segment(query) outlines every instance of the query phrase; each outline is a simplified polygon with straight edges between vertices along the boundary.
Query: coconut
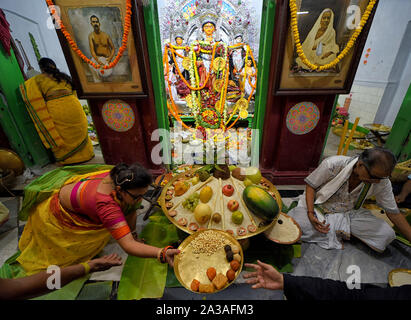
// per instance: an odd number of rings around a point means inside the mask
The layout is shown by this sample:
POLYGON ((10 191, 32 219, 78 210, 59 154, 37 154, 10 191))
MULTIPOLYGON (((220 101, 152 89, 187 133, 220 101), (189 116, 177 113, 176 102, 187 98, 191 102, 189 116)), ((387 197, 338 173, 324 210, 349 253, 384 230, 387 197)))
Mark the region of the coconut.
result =
POLYGON ((241 168, 235 168, 232 172, 232 176, 237 179, 241 181, 244 181, 245 177, 246 177, 244 173, 245 169, 241 168))
POLYGON ((249 167, 247 168, 246 169, 246 178, 247 178, 253 183, 257 185, 259 184, 262 178, 262 176, 260 170, 256 167, 249 167))
POLYGON ((197 222, 201 224, 203 224, 207 222, 210 218, 211 216, 212 210, 208 204, 200 203, 196 206, 196 207, 194 211, 194 216, 197 222))

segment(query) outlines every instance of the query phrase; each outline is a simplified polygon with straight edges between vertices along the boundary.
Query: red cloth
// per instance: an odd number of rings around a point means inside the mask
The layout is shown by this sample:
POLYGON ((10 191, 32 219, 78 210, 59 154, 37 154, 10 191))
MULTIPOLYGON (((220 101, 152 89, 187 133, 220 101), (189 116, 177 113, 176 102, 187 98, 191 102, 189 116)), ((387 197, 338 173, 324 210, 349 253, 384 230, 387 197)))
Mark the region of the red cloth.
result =
POLYGON ((9 27, 10 25, 6 19, 5 15, 2 9, 0 9, 0 41, 7 54, 10 56, 11 54, 10 50, 11 44, 11 36, 9 27))

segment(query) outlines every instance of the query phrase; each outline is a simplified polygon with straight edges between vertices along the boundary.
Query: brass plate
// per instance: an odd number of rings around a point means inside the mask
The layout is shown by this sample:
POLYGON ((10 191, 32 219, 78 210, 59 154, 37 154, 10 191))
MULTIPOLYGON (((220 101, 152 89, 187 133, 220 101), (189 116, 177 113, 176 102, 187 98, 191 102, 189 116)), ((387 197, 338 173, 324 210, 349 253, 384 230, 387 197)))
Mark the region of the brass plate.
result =
POLYGON ((365 124, 363 125, 364 127, 373 131, 385 132, 389 132, 391 131, 391 127, 386 126, 382 124, 379 124, 374 123, 370 124, 365 124))
POLYGON ((25 166, 21 158, 13 151, 8 149, 2 148, 0 150, 0 168, 5 169, 10 169, 14 171, 15 175, 16 176, 17 176, 21 175, 24 171, 25 166))
POLYGON ((239 109, 240 110, 244 110, 248 109, 248 103, 247 99, 243 98, 240 98, 236 103, 235 107, 239 109))
POLYGON ((395 287, 399 285, 395 282, 394 275, 397 273, 402 273, 409 274, 410 276, 409 278, 410 280, 409 282, 408 280, 406 284, 411 284, 411 274, 411 270, 410 269, 406 269, 398 268, 399 269, 394 269, 389 272, 389 277, 388 275, 389 280, 389 284, 391 287, 395 287))
POLYGON ((246 119, 248 116, 248 111, 244 109, 242 110, 240 110, 239 115, 240 119, 246 119))
POLYGON ((185 57, 182 62, 182 66, 183 66, 185 70, 190 70, 191 66, 191 62, 190 58, 186 57, 185 57))
POLYGON ((186 289, 196 293, 205 294, 191 290, 191 283, 193 279, 197 279, 201 284, 210 284, 211 282, 208 278, 206 272, 209 267, 215 267, 217 274, 221 273, 225 275, 228 270, 231 269, 230 264, 227 260, 224 248, 224 245, 228 244, 239 248, 241 257, 240 268, 236 271, 236 275, 235 279, 220 290, 215 290, 214 293, 218 292, 223 290, 232 284, 241 272, 243 265, 244 257, 242 248, 237 240, 225 232, 218 230, 208 229, 210 230, 202 230, 195 233, 186 238, 180 245, 178 249, 181 251, 174 259, 174 271, 178 280, 186 289), (201 244, 203 240, 199 239, 206 234, 211 236, 209 237, 213 239, 220 238, 225 243, 219 246, 215 253, 208 255, 205 253, 195 253, 193 245, 194 243, 201 244))
POLYGON ((293 244, 300 240, 302 233, 301 229, 297 222, 291 217, 281 212, 277 221, 275 225, 271 228, 264 232, 264 235, 270 240, 276 243, 283 244, 293 244))
MULTIPOLYGON (((191 175, 199 168, 194 168, 174 177, 163 189, 162 193, 159 198, 159 203, 164 213, 175 226, 187 233, 192 234, 197 231, 193 231, 188 228, 190 223, 195 222, 201 228, 223 230, 223 231, 232 230, 236 239, 245 239, 261 233, 265 231, 275 224, 280 214, 272 221, 267 224, 259 224, 264 221, 252 213, 247 209, 242 198, 242 194, 245 187, 242 181, 237 180, 231 176, 228 180, 215 179, 212 175, 206 182, 199 182, 194 186, 190 183, 191 175), (202 226, 196 221, 192 212, 182 207, 182 202, 190 195, 195 192, 199 192, 205 185, 209 185, 213 190, 213 195, 208 203, 212 209, 212 213, 218 212, 222 215, 222 219, 220 223, 215 223, 211 219, 202 226), (165 197, 168 189, 173 187, 173 183, 178 180, 184 180, 188 182, 190 187, 184 194, 178 197, 173 196, 171 200, 173 206, 167 210, 165 197), (227 202, 232 199, 239 201, 239 210, 244 214, 244 219, 241 225, 236 225, 231 222, 231 213, 227 207, 227 202), (227 197, 222 194, 222 187, 227 184, 231 184, 235 189, 234 193, 232 197, 227 197), (244 235, 239 236, 236 231, 241 227, 245 228, 247 231, 244 235), (188 221, 185 226, 179 225, 178 220, 184 218, 188 221), (248 226, 253 225, 257 227, 256 232, 248 232, 248 226), (168 212, 172 210, 176 210, 177 214, 172 218, 168 212)), ((280 213, 282 209, 282 202, 281 197, 274 185, 269 181, 263 177, 259 186, 264 188, 273 195, 277 201, 280 213)))
POLYGON ((218 57, 214 59, 213 66, 213 70, 216 72, 221 71, 225 68, 226 64, 226 60, 221 57, 218 57))

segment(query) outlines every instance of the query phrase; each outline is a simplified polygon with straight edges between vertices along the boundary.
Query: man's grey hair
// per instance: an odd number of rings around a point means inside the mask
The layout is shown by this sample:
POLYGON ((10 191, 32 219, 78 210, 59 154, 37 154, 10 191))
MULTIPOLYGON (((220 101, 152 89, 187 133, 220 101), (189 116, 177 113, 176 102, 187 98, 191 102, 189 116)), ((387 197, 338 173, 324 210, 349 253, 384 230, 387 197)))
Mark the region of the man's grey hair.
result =
POLYGON ((375 147, 373 148, 364 150, 360 155, 359 158, 366 166, 367 168, 371 169, 372 167, 379 166, 383 168, 388 172, 392 172, 397 162, 397 160, 393 152, 388 149, 381 147, 375 147))

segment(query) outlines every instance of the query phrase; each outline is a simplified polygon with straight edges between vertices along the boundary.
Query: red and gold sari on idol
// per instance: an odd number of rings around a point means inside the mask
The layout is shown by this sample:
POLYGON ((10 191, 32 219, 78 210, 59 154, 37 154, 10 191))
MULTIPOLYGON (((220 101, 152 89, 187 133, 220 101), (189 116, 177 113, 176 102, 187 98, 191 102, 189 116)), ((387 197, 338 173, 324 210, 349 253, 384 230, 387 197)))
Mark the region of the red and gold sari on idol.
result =
POLYGON ((41 139, 44 146, 52 151, 57 162, 61 164, 71 164, 84 162, 90 160, 94 155, 92 143, 88 135, 88 122, 86 116, 79 100, 70 85, 64 80, 58 82, 49 76, 44 74, 40 74, 26 81, 20 85, 20 92, 29 114, 41 139))
POLYGON ((60 189, 56 190, 46 199, 34 205, 29 211, 29 217, 19 242, 20 255, 17 260, 28 275, 47 269, 51 264, 63 267, 87 261, 96 256, 106 245, 112 236, 117 240, 131 232, 126 221, 124 212, 129 213, 136 208, 123 208, 112 195, 108 195, 97 192, 97 188, 102 179, 109 174, 109 170, 104 170, 75 176, 65 181, 63 185, 76 183, 70 200, 76 212, 67 211, 61 206, 58 195, 60 189), (81 185, 79 197, 76 195, 81 185))

